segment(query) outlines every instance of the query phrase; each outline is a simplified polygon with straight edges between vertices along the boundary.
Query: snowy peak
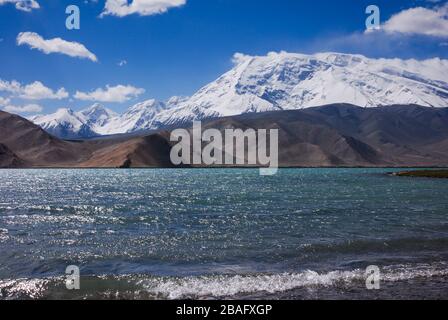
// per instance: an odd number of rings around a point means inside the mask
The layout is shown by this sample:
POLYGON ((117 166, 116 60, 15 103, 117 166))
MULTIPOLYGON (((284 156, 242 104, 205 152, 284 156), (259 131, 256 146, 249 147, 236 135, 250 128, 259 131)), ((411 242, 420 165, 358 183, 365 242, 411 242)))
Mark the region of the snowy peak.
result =
POLYGON ((83 115, 72 110, 68 108, 59 108, 55 113, 47 115, 34 117, 32 120, 35 124, 39 125, 45 130, 51 134, 63 138, 68 139, 81 138, 79 137, 87 138, 92 137, 97 135, 87 123, 86 119, 83 115))
POLYGON ((273 52, 263 56, 251 56, 240 54, 234 55, 234 67, 214 81, 206 85, 189 98, 176 96, 163 103, 153 99, 141 102, 132 106, 120 116, 100 105, 95 105, 78 113, 71 111, 62 111, 50 116, 37 117, 36 123, 47 129, 63 121, 72 125, 75 131, 84 124, 94 133, 103 135, 134 132, 162 128, 166 126, 177 125, 198 120, 258 112, 299 109, 324 105, 345 103, 362 107, 374 107, 388 105, 418 105, 432 107, 448 107, 448 60, 435 58, 426 60, 373 59, 358 55, 328 52, 310 55, 282 52, 273 52))
POLYGON ((32 117, 30 120, 39 125, 50 133, 58 136, 62 138, 87 138, 100 135, 107 135, 134 132, 151 129, 154 120, 158 114, 170 108, 176 107, 176 103, 179 103, 185 99, 179 98, 169 100, 169 105, 154 99, 147 100, 136 104, 127 109, 122 115, 120 115, 98 103, 78 112, 68 109, 59 109, 54 113, 49 115, 32 117))
POLYGON ((355 55, 332 53, 324 53, 313 55, 304 55, 282 52, 271 53, 263 57, 255 57, 244 64, 235 68, 244 67, 240 77, 237 81, 236 90, 238 94, 252 94, 284 109, 295 109, 335 103, 348 103, 364 107, 373 107, 394 104, 420 104, 424 106, 442 107, 447 106, 448 81, 446 74, 448 70, 448 64, 445 60, 441 66, 444 72, 434 70, 433 65, 434 61, 405 61, 397 59, 370 59, 360 55, 355 55))
POLYGON ((305 108, 338 103, 346 103, 363 107, 373 107, 396 104, 406 105, 411 104, 434 107, 448 107, 448 60, 432 59, 423 61, 392 59, 370 59, 360 55, 332 53, 322 53, 310 55, 282 52, 277 53, 273 52, 265 56, 246 56, 238 53, 234 59, 235 67, 213 82, 202 88, 187 101, 180 104, 178 108, 164 112, 158 117, 156 125, 161 126, 214 117, 231 116, 245 113, 305 108))
POLYGON ((82 138, 88 138, 100 135, 96 131, 100 128, 104 126, 119 115, 99 104, 95 104, 79 112, 76 112, 69 108, 61 108, 52 114, 30 118, 30 120, 39 125, 48 132, 59 137, 67 139, 82 138))
POLYGON ((166 109, 172 109, 177 107, 181 104, 185 102, 189 99, 189 97, 181 96, 174 96, 172 97, 166 101, 165 106, 166 104, 166 109))
POLYGON ((165 105, 161 102, 156 101, 155 99, 150 99, 136 104, 130 107, 125 113, 126 114, 148 114, 155 113, 159 112, 165 108, 165 105))
POLYGON ((139 103, 132 106, 123 114, 114 118, 104 126, 97 129, 97 132, 104 135, 123 133, 128 133, 151 129, 151 124, 153 120, 158 114, 166 109, 166 105, 162 102, 156 101, 155 99, 151 99, 139 103))
POLYGON ((78 116, 74 111, 68 108, 59 108, 55 113, 47 115, 39 116, 36 117, 32 120, 37 124, 42 125, 44 129, 53 128, 57 126, 62 125, 69 127, 76 130, 80 128, 84 123, 83 117, 78 116))
POLYGON ((88 119, 93 121, 97 119, 104 118, 110 118, 118 116, 118 114, 111 110, 106 108, 102 105, 98 103, 94 104, 88 108, 80 111, 80 113, 86 117, 88 119))
POLYGON ((118 114, 111 110, 106 108, 100 104, 96 103, 89 107, 79 112, 79 114, 83 116, 87 124, 93 127, 94 130, 105 125, 112 119, 118 116, 118 114))

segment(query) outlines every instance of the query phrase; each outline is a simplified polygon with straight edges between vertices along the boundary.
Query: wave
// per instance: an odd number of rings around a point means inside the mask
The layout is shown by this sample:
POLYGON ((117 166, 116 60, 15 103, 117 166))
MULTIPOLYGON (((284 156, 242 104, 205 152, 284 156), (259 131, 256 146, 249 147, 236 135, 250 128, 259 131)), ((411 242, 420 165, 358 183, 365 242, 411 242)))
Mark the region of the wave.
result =
MULTIPOLYGON (((216 275, 189 277, 156 277, 145 275, 101 276, 85 277, 81 278, 81 289, 77 292, 65 290, 65 277, 57 277, 42 279, 28 279, 0 280, 0 299, 132 299, 197 299, 236 298, 248 295, 273 295, 301 288, 307 289, 350 290, 356 286, 364 285, 366 279, 365 270, 359 269, 345 271, 337 270, 321 273, 309 270, 295 273, 238 275, 216 275)), ((381 267, 381 284, 420 279, 425 281, 431 278, 448 277, 448 264, 444 262, 433 264, 400 265, 381 267)))
MULTIPOLYGON (((309 270, 298 273, 287 273, 268 275, 255 275, 213 276, 178 278, 171 278, 148 280, 141 281, 144 288, 155 295, 168 299, 177 299, 231 297, 246 294, 262 293, 273 294, 300 288, 327 287, 339 287, 337 288, 349 287, 356 282, 365 282, 366 278, 365 270, 356 269, 349 271, 332 271, 325 273, 320 273, 309 270)), ((404 266, 384 267, 381 277, 381 281, 386 282, 392 282, 408 280, 418 278, 425 278, 441 276, 448 276, 448 269, 445 265, 441 266, 418 265, 411 268, 404 266)))
POLYGON ((448 237, 431 237, 433 238, 423 237, 414 237, 396 238, 380 240, 362 239, 326 244, 309 244, 301 246, 301 251, 305 253, 312 253, 316 254, 321 253, 336 252, 340 254, 360 253, 369 252, 379 252, 383 253, 388 252, 398 252, 415 251, 428 250, 446 252, 448 245, 448 237))

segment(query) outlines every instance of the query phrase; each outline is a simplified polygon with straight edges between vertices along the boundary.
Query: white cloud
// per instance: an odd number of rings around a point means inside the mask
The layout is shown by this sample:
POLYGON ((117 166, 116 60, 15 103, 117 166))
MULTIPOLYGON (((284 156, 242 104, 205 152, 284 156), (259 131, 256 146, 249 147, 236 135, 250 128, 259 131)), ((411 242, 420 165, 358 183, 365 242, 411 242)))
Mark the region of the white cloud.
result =
POLYGON ((383 25, 383 29, 387 32, 395 32, 407 34, 432 36, 437 37, 448 37, 448 4, 431 9, 419 7, 404 10, 394 15, 383 25))
POLYGON ((63 99, 68 97, 68 92, 63 88, 61 88, 55 92, 51 89, 45 86, 39 81, 35 81, 34 83, 27 85, 22 88, 21 93, 19 97, 23 99, 35 100, 46 99, 63 99))
POLYGON ((0 97, 0 106, 4 106, 9 104, 10 103, 10 99, 8 98, 0 97))
POLYGON ((4 111, 12 113, 37 113, 42 111, 43 109, 40 105, 34 104, 29 104, 22 106, 8 105, 3 108, 4 111))
POLYGON ((83 100, 102 102, 123 102, 127 101, 144 93, 146 91, 142 88, 138 88, 128 85, 126 86, 122 85, 112 86, 107 85, 105 89, 99 88, 94 91, 88 93, 82 92, 77 91, 74 96, 76 99, 83 100))
POLYGON ((12 81, 5 81, 0 79, 0 91, 4 91, 13 93, 17 93, 19 92, 21 88, 21 84, 18 82, 14 80, 12 81))
POLYGON ((36 81, 32 83, 27 85, 23 85, 16 81, 5 81, 0 79, 0 91, 10 92, 15 96, 23 99, 30 100, 53 99, 63 99, 69 96, 68 92, 63 88, 61 88, 55 91, 47 87, 42 83, 40 81, 36 81))
POLYGON ((111 15, 122 17, 133 14, 138 14, 142 16, 146 16, 164 13, 170 8, 182 6, 186 3, 186 0, 133 0, 130 2, 127 0, 107 0, 105 4, 105 9, 100 16, 111 15))
POLYGON ((8 3, 15 4, 16 9, 19 10, 27 12, 31 12, 34 9, 39 9, 40 7, 39 3, 37 1, 33 0, 0 0, 0 6, 8 3))
POLYGON ((71 42, 64 40, 60 38, 56 38, 48 40, 43 39, 39 34, 32 32, 21 32, 17 37, 17 45, 29 45, 31 48, 39 50, 47 54, 54 53, 58 53, 67 55, 71 57, 85 58, 90 60, 96 62, 98 61, 97 57, 91 52, 82 44, 77 42, 71 42))

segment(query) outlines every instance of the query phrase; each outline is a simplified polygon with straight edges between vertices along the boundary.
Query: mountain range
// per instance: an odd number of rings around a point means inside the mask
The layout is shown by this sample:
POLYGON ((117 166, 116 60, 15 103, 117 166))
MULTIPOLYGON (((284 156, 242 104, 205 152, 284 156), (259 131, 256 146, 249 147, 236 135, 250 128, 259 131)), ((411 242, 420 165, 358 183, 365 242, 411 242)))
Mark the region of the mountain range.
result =
POLYGON ((60 108, 55 113, 47 115, 39 115, 28 118, 29 120, 40 126, 49 133, 63 139, 76 139, 91 138, 106 135, 110 135, 136 132, 155 129, 152 125, 154 119, 161 113, 176 107, 181 102, 186 98, 180 97, 173 97, 166 102, 160 102, 152 99, 138 103, 129 108, 126 112, 120 115, 100 104, 96 103, 86 109, 76 112, 68 108, 60 108))
POLYGON ((296 110, 325 105, 344 103, 366 108, 394 105, 416 105, 442 108, 448 106, 448 61, 437 58, 427 60, 373 59, 358 55, 334 53, 322 53, 310 55, 280 52, 261 56, 249 56, 238 54, 234 57, 234 67, 216 80, 205 86, 190 97, 174 97, 165 102, 156 101, 152 99, 136 104, 120 115, 101 105, 95 104, 88 109, 77 112, 67 109, 60 109, 53 114, 31 117, 30 120, 55 136, 66 139, 89 138, 97 136, 147 131, 188 124, 194 120, 202 120, 247 114, 275 111, 296 110))
MULTIPOLYGON (((400 105, 371 108, 363 108, 346 104, 335 104, 313 108, 246 114, 203 121, 203 129, 214 128, 223 132, 227 129, 279 129, 279 166, 284 167, 294 166, 305 167, 351 167, 355 166, 366 167, 385 166, 389 167, 448 166, 448 108, 435 108, 412 105, 400 105)), ((63 140, 51 135, 35 124, 19 116, 0 111, 0 167, 16 168, 31 167, 127 168, 132 167, 173 167, 170 158, 170 152, 173 145, 169 138, 171 132, 163 130, 149 134, 124 135, 74 141, 63 140)))

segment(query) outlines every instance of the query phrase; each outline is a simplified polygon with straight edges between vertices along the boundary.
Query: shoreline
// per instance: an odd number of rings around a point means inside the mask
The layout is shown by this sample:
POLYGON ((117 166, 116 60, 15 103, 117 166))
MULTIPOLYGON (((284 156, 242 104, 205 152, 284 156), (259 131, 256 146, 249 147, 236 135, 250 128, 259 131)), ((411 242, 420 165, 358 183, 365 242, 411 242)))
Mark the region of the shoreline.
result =
MULTIPOLYGON (((65 166, 47 166, 31 166, 29 167, 0 167, 0 170, 29 170, 42 169, 46 170, 50 169, 85 170, 139 170, 168 169, 201 169, 199 170, 208 169, 259 169, 265 167, 249 166, 157 166, 135 167, 87 167, 65 166)), ((278 169, 423 169, 421 170, 417 170, 397 172, 390 172, 389 175, 397 176, 403 174, 408 174, 417 172, 440 171, 448 173, 448 166, 279 166, 278 169)))
POLYGON ((444 169, 446 170, 424 170, 410 171, 406 171, 395 173, 391 173, 391 175, 401 177, 414 177, 427 178, 448 179, 448 169, 444 169))

